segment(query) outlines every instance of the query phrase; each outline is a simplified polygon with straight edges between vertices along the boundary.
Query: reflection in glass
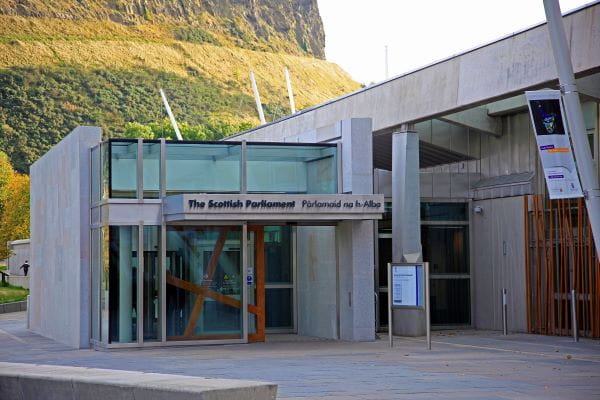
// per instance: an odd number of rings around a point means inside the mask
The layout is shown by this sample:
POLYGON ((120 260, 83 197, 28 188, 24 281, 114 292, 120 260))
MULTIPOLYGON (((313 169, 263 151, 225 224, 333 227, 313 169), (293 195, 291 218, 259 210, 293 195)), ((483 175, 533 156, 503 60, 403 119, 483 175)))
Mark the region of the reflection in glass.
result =
POLYGON ((137 305, 137 291, 138 251, 138 226, 110 226, 109 231, 109 292, 109 328, 110 334, 109 343, 128 343, 137 341, 137 316, 138 312, 137 305))
POLYGON ((430 263, 430 274, 469 274, 468 251, 468 244, 467 237, 468 233, 467 226, 429 226, 423 225, 422 232, 423 259, 430 263))
POLYGON ((467 203, 440 203, 422 202, 420 210, 422 221, 468 221, 467 207, 467 203))
POLYGON ((336 146, 298 145, 283 145, 247 144, 247 192, 268 193, 279 193, 322 194, 337 193, 337 150, 336 146))
POLYGON ((264 226, 265 253, 266 284, 279 283, 293 283, 292 252, 292 238, 290 226, 264 226))
POLYGON ((160 288, 160 279, 161 275, 160 270, 160 242, 161 244, 160 236, 161 226, 144 226, 144 264, 143 295, 144 325, 143 329, 145 341, 155 340, 159 340, 160 336, 160 320, 159 316, 160 304, 159 298, 160 288))
POLYGON ((266 326, 269 328, 293 328, 293 288, 266 288, 266 326))
POLYGON ((145 141, 143 144, 143 198, 155 199, 160 197, 160 156, 161 146, 159 141, 155 142, 149 142, 145 141))
POLYGON ((167 226, 167 297, 166 301, 167 311, 167 340, 238 339, 242 337, 242 314, 241 310, 243 286, 241 264, 241 227, 236 226, 211 227, 207 226, 167 226))
POLYGON ((166 187, 167 195, 186 193, 200 193, 213 192, 230 193, 241 192, 241 145, 237 144, 183 143, 166 143, 166 187))
POLYGON ((464 279, 431 279, 430 284, 431 318, 431 323, 435 325, 459 325, 470 324, 470 279, 466 278, 464 279))
POLYGON ((110 146, 110 198, 137 198, 137 140, 132 141, 113 141, 109 142, 110 146))

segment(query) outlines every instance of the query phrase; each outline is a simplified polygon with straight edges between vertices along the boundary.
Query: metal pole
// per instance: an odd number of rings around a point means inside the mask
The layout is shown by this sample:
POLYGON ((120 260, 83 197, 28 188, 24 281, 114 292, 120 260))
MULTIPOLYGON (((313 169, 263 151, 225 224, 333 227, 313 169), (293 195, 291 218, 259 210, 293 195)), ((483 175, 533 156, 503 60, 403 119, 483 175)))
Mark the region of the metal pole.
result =
POLYGON ((252 87, 259 117, 261 124, 266 124, 266 122, 258 90, 255 79, 253 71, 250 71, 249 75, 250 77, 252 87))
POLYGON ((284 72, 287 88, 290 105, 290 109, 292 114, 296 113, 295 103, 292 89, 291 80, 289 74, 288 67, 284 68, 284 72))
POLYGON ((502 290, 502 311, 503 331, 503 335, 507 336, 507 291, 504 287, 502 290))
POLYGON ((385 79, 388 79, 389 75, 388 62, 388 47, 386 44, 385 49, 385 79))
POLYGON ((571 292, 571 313, 572 319, 571 317, 572 324, 573 338, 575 342, 578 342, 578 328, 577 323, 576 302, 576 293, 574 289, 572 289, 571 292))
POLYGON ((431 351, 431 320, 430 316, 429 283, 429 263, 425 261, 424 265, 424 286, 425 288, 424 293, 426 312, 426 325, 427 345, 427 349, 431 351))
POLYGON ((183 140, 182 136, 180 132, 174 116, 168 102, 165 94, 162 88, 159 91, 165 106, 168 115, 171 123, 175 131, 176 136, 178 140, 183 140))
POLYGON ((388 286, 388 329, 389 343, 390 347, 393 347, 393 325, 392 314, 393 316, 392 307, 392 280, 391 267, 391 263, 387 263, 388 286))
POLYGON ((558 74, 560 88, 563 95, 563 101, 575 155, 575 160, 580 177, 595 244, 596 252, 600 252, 600 186, 594 168, 591 151, 586 136, 586 131, 570 55, 558 0, 543 0, 554 57, 558 74))

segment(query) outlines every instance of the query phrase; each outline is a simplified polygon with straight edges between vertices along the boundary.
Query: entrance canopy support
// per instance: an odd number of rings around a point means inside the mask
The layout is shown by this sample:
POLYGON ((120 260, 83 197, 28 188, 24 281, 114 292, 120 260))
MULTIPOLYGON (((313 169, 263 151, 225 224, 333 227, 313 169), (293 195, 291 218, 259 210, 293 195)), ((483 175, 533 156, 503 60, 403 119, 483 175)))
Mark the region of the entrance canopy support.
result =
MULTIPOLYGON (((421 236, 420 231, 420 188, 419 165, 419 141, 418 134, 412 130, 412 126, 403 125, 400 132, 393 134, 392 143, 392 262, 400 263, 407 262, 418 262, 422 260, 421 236)), ((409 336, 420 336, 426 334, 426 318, 424 310, 418 308, 412 309, 393 309, 393 324, 390 328, 394 334, 409 336)))

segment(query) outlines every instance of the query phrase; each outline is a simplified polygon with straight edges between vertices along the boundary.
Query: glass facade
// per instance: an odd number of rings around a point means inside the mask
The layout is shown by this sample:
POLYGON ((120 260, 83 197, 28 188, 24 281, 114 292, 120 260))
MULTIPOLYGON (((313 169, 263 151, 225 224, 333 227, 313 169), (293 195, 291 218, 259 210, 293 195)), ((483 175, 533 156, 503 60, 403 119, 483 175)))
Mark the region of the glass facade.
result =
POLYGON ((143 145, 143 197, 146 199, 155 199, 160 198, 160 178, 161 172, 160 168, 161 150, 161 145, 159 141, 155 141, 153 142, 144 142, 143 145))
POLYGON ((138 140, 112 139, 92 150, 92 199, 159 199, 163 188, 167 196, 188 193, 242 193, 245 180, 247 193, 331 194, 337 193, 338 169, 337 146, 328 144, 292 145, 249 143, 244 148, 240 142, 186 142, 166 141, 163 157, 161 140, 144 140, 139 155, 138 140), (138 177, 142 179, 140 185, 142 193, 138 193, 138 177), (142 171, 138 171, 138 158, 141 158, 142 171), (161 163, 164 156, 164 171, 161 163))
POLYGON ((166 189, 167 195, 186 193, 235 193, 241 191, 241 145, 221 143, 217 144, 211 143, 166 143, 166 189))
POLYGON ((138 264, 138 226, 110 226, 109 231, 109 262, 108 281, 109 329, 109 343, 129 343, 137 341, 138 304, 137 300, 138 264))
POLYGON ((247 191, 253 193, 275 193, 324 194, 337 193, 337 147, 333 146, 287 145, 259 144, 247 144, 247 191))
POLYGON ((213 339, 218 340, 242 338, 242 318, 243 314, 241 309, 243 284, 241 241, 241 226, 167 226, 167 257, 166 274, 167 278, 166 305, 166 329, 168 341, 195 340, 213 339))
MULTIPOLYGON (((264 337, 264 331, 291 332, 295 329, 295 298, 294 227, 287 226, 248 225, 248 237, 243 240, 242 226, 168 225, 160 226, 158 221, 153 225, 104 225, 97 221, 91 231, 92 340, 104 346, 113 347, 139 345, 145 342, 188 341, 244 341, 244 318, 248 319, 247 334, 264 337), (249 273, 242 269, 244 243, 248 244, 246 259, 249 273), (245 291, 251 312, 243 309, 245 291), (262 266, 260 276, 255 267, 257 262, 262 266), (246 282, 247 274, 252 281, 246 282)), ((148 140, 110 139, 91 150, 91 209, 95 208, 112 199, 142 200, 186 193, 242 193, 246 187, 246 193, 291 193, 322 194, 337 193, 338 165, 337 145, 291 145, 194 142, 148 140)), ((92 219, 102 214, 93 212, 92 219)))
POLYGON ((160 261, 161 259, 161 226, 144 226, 143 239, 143 265, 144 263, 143 276, 143 335, 144 341, 160 340, 160 311, 161 275, 160 261))
POLYGON ((137 198, 137 165, 138 145, 136 139, 131 141, 110 141, 110 198, 137 198))

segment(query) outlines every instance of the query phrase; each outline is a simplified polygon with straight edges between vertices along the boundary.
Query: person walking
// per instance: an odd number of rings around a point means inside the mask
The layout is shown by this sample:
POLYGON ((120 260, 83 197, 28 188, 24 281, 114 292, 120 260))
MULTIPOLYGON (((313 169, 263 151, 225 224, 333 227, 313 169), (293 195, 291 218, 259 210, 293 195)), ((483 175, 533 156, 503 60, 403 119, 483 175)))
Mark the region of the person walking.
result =
POLYGON ((22 266, 19 268, 24 270, 24 276, 27 276, 28 274, 28 270, 30 266, 28 263, 28 260, 26 260, 24 264, 20 265, 22 266))

